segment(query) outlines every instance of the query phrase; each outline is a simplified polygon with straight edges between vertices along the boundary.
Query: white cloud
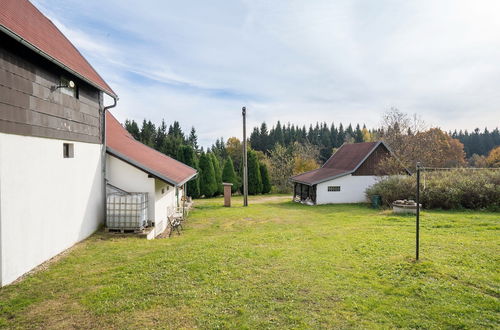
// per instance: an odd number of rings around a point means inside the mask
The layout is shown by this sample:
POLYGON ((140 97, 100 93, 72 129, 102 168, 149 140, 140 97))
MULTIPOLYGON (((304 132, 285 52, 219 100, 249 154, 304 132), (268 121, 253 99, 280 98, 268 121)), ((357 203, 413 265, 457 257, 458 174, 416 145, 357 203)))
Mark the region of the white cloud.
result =
POLYGON ((315 121, 365 123, 369 126, 377 125, 381 113, 393 105, 406 112, 417 112, 431 124, 448 129, 499 126, 500 93, 496 90, 500 80, 500 22, 496 16, 500 5, 498 1, 353 1, 272 1, 254 0, 205 2, 199 1, 144 1, 139 5, 121 1, 72 1, 38 0, 36 5, 48 14, 87 57, 120 96, 119 106, 115 112, 119 118, 179 120, 186 130, 193 125, 197 128, 202 143, 208 145, 220 136, 240 135, 240 108, 245 104, 249 109, 249 123, 254 126, 264 120, 269 124, 277 120, 309 125, 315 121))

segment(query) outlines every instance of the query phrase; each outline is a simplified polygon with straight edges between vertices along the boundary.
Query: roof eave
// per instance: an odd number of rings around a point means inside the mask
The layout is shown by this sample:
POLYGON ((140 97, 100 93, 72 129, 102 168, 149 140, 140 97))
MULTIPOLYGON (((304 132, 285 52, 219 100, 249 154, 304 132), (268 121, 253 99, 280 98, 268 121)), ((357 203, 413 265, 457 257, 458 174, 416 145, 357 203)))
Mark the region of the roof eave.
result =
MULTIPOLYGON (((161 174, 146 167, 134 160, 120 153, 109 147, 106 147, 106 152, 119 159, 145 172, 165 182, 174 186, 180 186, 191 179, 193 176, 180 182, 177 182, 161 174)), ((196 175, 197 173, 193 174, 196 175)))
POLYGON ((292 178, 290 178, 290 180, 298 183, 305 184, 311 186, 328 181, 342 177, 353 173, 355 171, 348 171, 350 172, 345 172, 337 175, 325 178, 317 181, 311 182, 303 182, 305 181, 296 180, 292 178))
POLYGON ((190 176, 186 179, 180 182, 178 185, 181 186, 185 184, 196 177, 198 174, 198 172, 195 172, 194 174, 190 176))
POLYGON ((3 25, 0 25, 0 30, 18 41, 25 46, 57 65, 94 87, 110 96, 115 99, 118 99, 118 96, 111 90, 107 90, 101 86, 100 86, 77 72, 50 55, 45 52, 28 41, 16 33, 12 31, 3 25))

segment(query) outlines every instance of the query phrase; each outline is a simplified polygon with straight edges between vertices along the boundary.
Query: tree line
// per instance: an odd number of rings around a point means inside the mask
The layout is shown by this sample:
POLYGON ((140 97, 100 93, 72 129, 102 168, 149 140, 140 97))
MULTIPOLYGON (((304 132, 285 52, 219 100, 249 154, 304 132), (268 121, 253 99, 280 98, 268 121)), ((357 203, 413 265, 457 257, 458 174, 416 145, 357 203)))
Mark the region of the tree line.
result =
MULTIPOLYGON (((498 127, 491 131, 475 129, 473 133, 461 132, 446 132, 434 127, 429 128, 418 116, 406 114, 393 107, 382 115, 380 126, 375 129, 368 129, 363 125, 317 123, 308 127, 291 124, 282 125, 279 121, 269 129, 265 121, 258 127, 254 127, 249 139, 248 150, 248 164, 249 194, 269 193, 272 189, 277 192, 288 192, 291 188, 289 180, 290 176, 318 168, 322 164, 344 143, 385 141, 397 156, 397 163, 385 163, 386 170, 392 166, 400 168, 402 164, 409 169, 413 168, 418 160, 424 166, 439 167, 461 167, 465 166, 488 167, 497 165, 498 151, 493 149, 500 144, 498 127)), ((210 197, 222 194, 222 182, 233 183, 232 189, 234 193, 242 191, 242 142, 233 136, 226 141, 220 137, 205 151, 198 144, 196 131, 193 126, 188 134, 184 134, 177 120, 168 127, 163 119, 158 127, 150 121, 143 120, 141 127, 134 120, 127 120, 124 125, 134 138, 151 147, 198 170, 198 178, 188 183, 188 194, 195 198, 203 196, 210 197)))
POLYGON ((500 132, 498 127, 490 131, 486 128, 482 131, 478 128, 474 129, 470 134, 467 130, 463 131, 461 130, 457 132, 457 130, 449 133, 453 138, 457 139, 464 144, 464 150, 468 158, 472 157, 475 154, 481 156, 487 156, 491 150, 500 145, 500 132))
MULTIPOLYGON (((223 182, 231 183, 233 194, 242 190, 242 164, 241 160, 243 152, 240 140, 234 139, 226 144, 222 138, 217 140, 215 144, 205 152, 203 147, 199 148, 196 130, 193 126, 188 135, 183 132, 177 121, 167 127, 164 119, 158 127, 150 121, 144 120, 140 126, 133 120, 125 120, 125 129, 137 140, 162 153, 198 170, 198 176, 187 183, 187 189, 188 195, 194 198, 219 196, 223 193, 223 182)), ((267 167, 260 159, 254 150, 249 147, 247 151, 248 161, 248 173, 249 183, 248 190, 249 194, 269 193, 271 189, 271 184, 267 167)))
POLYGON ((367 129, 365 125, 361 126, 357 123, 354 129, 351 124, 345 126, 340 122, 337 127, 333 122, 329 125, 325 122, 314 125, 310 125, 308 129, 304 126, 298 126, 289 123, 282 125, 279 120, 270 130, 264 121, 259 127, 254 127, 250 137, 250 144, 254 150, 261 151, 268 155, 274 147, 278 144, 282 146, 289 147, 295 143, 305 144, 309 144, 317 147, 319 151, 318 157, 318 161, 325 162, 331 155, 332 149, 340 147, 345 142, 361 142, 371 140, 373 132, 367 129))

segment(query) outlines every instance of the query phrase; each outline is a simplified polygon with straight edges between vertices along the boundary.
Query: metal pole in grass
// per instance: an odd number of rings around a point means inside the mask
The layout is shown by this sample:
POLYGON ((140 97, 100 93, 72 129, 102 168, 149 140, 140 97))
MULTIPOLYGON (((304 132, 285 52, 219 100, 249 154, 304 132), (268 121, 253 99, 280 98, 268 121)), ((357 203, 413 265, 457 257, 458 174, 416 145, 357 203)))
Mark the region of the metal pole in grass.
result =
POLYGON ((247 150, 246 129, 246 107, 242 107, 243 125, 243 186, 244 202, 244 206, 248 206, 248 177, 247 156, 247 150))
POLYGON ((421 163, 417 162, 416 167, 417 174, 416 191, 416 241, 416 261, 420 260, 419 259, 419 248, 420 234, 419 230, 420 206, 420 164, 421 163))

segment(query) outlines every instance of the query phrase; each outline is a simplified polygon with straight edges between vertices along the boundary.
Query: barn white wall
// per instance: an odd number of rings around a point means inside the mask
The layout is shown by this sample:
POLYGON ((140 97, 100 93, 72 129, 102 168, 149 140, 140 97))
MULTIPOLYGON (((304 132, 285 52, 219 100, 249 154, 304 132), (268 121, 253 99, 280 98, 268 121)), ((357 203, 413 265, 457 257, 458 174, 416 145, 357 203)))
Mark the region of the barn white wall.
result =
POLYGON ((111 155, 107 154, 106 163, 106 178, 108 183, 128 192, 148 192, 148 220, 153 220, 155 216, 155 178, 149 178, 147 173, 111 155))
POLYGON ((177 201, 175 191, 175 187, 155 178, 149 178, 147 173, 113 156, 108 154, 106 162, 107 171, 106 172, 108 183, 128 192, 145 192, 149 193, 148 208, 148 220, 155 221, 157 227, 155 230, 157 234, 161 233, 166 226, 167 212, 168 207, 177 206, 177 201), (165 191, 162 193, 162 188, 165 191))
POLYGON ((176 205, 175 187, 167 184, 160 180, 155 180, 155 219, 154 217, 155 225, 155 230, 157 235, 163 232, 166 228, 167 224, 168 208, 176 205))
POLYGON ((0 243, 1 285, 7 285, 25 273, 95 232, 104 219, 104 206, 102 165, 102 145, 96 144, 67 141, 74 144, 74 158, 63 158, 63 140, 23 136, 0 133, 0 243))
POLYGON ((355 203, 366 202, 365 190, 376 182, 378 178, 377 176, 357 176, 347 175, 342 177, 321 183, 317 185, 317 204, 342 203, 355 203), (337 192, 328 192, 328 186, 341 186, 341 191, 337 192))

